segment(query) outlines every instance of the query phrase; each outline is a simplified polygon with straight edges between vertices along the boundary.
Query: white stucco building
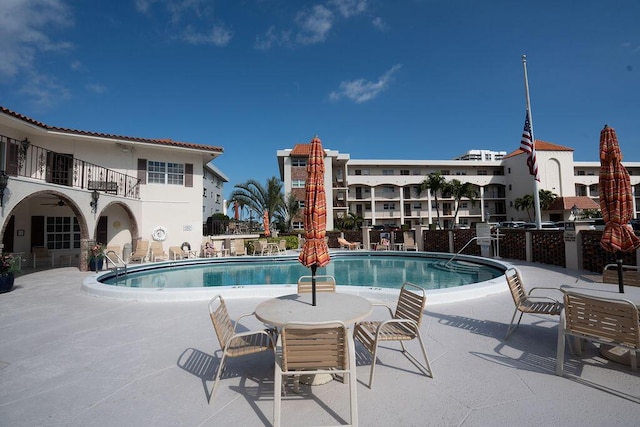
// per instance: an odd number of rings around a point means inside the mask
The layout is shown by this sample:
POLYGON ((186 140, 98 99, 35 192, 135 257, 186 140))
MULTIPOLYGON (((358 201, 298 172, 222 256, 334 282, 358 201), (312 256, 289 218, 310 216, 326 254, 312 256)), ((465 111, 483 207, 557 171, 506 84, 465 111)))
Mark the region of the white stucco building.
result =
POLYGON ((205 223, 210 216, 216 213, 220 213, 227 214, 223 196, 224 184, 229 181, 228 177, 211 162, 204 165, 203 172, 203 192, 202 197, 203 215, 202 222, 205 223))
MULTIPOLYGON (((325 187, 327 192, 328 230, 333 227, 334 221, 351 213, 363 217, 368 225, 398 226, 436 223, 435 200, 427 190, 418 195, 418 186, 431 173, 438 172, 448 181, 455 180, 476 184, 479 196, 475 203, 464 199, 460 202, 456 223, 468 225, 488 219, 492 222, 511 220, 532 221, 527 212, 514 208, 514 200, 534 192, 534 182, 526 165, 526 154, 519 149, 509 153, 484 150, 472 150, 454 160, 412 160, 352 159, 349 154, 325 148, 325 187)), ((565 203, 560 203, 561 208, 542 212, 542 220, 562 221, 568 217, 570 208, 574 203, 581 207, 594 207, 592 200, 598 202, 598 184, 599 162, 574 162, 572 148, 537 140, 536 146, 540 177, 539 190, 548 190, 572 204, 567 208, 565 203)), ((298 144, 292 149, 277 150, 277 155, 281 178, 284 183, 285 191, 294 193, 299 200, 304 200, 304 184, 309 144, 298 144)), ((453 197, 439 196, 441 224, 446 227, 453 226, 456 203, 453 197)), ((624 162, 630 174, 635 194, 635 218, 640 217, 640 162, 624 162)))
POLYGON ((43 246, 55 254, 70 254, 69 261, 77 258, 82 269, 88 240, 122 248, 139 240, 152 240, 154 231, 162 227, 165 248, 187 242, 198 248, 202 240, 203 202, 205 167, 224 151, 220 147, 167 140, 120 136, 50 126, 0 106, 0 168, 8 177, 2 196, 0 212, 2 240, 5 252, 16 252, 28 255, 34 246, 43 246))

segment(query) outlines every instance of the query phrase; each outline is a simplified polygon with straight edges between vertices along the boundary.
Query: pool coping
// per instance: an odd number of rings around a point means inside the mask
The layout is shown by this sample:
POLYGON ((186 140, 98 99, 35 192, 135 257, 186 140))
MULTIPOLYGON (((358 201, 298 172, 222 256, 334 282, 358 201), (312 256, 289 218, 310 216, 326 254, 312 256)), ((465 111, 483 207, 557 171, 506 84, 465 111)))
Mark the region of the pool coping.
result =
MULTIPOLYGON (((269 284, 251 285, 221 286, 202 288, 129 288, 103 284, 98 279, 114 276, 114 271, 92 274, 83 281, 81 288, 84 293, 91 296, 118 300, 148 302, 165 302, 209 300, 218 294, 223 294, 225 298, 270 298, 293 293, 297 290, 297 284, 287 284, 273 285, 269 284)), ((430 304, 440 304, 458 302, 507 291, 506 280, 503 276, 472 284, 449 288, 425 290, 430 304)), ((261 257, 247 256, 168 261, 129 266, 133 271, 157 269, 182 265, 235 262, 254 262, 263 261, 273 258, 279 260, 294 260, 298 256, 292 255, 261 257)), ((338 291, 374 299, 396 298, 400 289, 376 287, 338 285, 338 291)), ((335 251, 331 255, 370 256, 429 257, 433 258, 450 259, 454 255, 432 252, 406 252, 394 253, 394 251, 356 251, 335 251)), ((467 255, 457 255, 455 260, 463 260, 505 269, 512 267, 510 263, 494 259, 467 255)))

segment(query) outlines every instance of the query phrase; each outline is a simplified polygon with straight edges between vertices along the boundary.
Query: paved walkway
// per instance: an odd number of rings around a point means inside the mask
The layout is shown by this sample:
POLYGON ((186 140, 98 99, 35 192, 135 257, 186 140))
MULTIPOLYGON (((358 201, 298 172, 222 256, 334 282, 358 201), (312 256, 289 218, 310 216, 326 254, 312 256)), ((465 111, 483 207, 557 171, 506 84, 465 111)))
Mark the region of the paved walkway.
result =
MULTIPOLYGON (((213 404, 206 403, 220 352, 208 315, 206 301, 162 303, 125 302, 85 296, 79 286, 87 274, 71 267, 37 272, 19 277, 12 292, 0 295, 0 426, 225 426, 263 426, 271 424, 273 395, 273 360, 270 355, 231 360, 213 404)), ((577 378, 561 378, 553 374, 556 358, 557 318, 524 315, 521 326, 506 343, 503 338, 514 306, 506 287, 504 293, 458 303, 428 305, 422 328, 435 378, 426 378, 392 345, 380 351, 373 391, 362 384, 368 380, 370 361, 362 349, 358 349, 358 405, 361 426, 443 426, 637 425, 640 421, 640 374, 631 372, 629 368, 603 359, 590 344, 581 360, 567 355, 566 370, 577 378)), ((340 381, 314 387, 307 399, 284 400, 283 425, 324 425, 344 422, 348 415, 348 390, 340 381)), ((517 262, 528 287, 557 285, 584 280, 580 273, 517 262)), ((226 297, 232 317, 252 311, 260 299, 226 297)), ((262 327, 256 320, 249 320, 241 325, 249 329, 262 327)))

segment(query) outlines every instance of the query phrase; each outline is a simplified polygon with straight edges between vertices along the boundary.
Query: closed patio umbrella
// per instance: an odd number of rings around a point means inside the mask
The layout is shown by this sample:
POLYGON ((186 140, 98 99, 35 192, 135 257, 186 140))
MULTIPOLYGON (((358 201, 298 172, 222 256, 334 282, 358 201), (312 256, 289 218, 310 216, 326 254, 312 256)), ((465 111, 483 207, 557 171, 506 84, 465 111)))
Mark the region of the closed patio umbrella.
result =
POLYGON ((618 269, 619 292, 624 293, 622 266, 622 253, 632 251, 640 246, 640 240, 635 234, 629 223, 633 215, 633 196, 628 172, 621 163, 622 156, 619 144, 614 129, 605 125, 600 134, 600 160, 601 164, 599 176, 599 189, 600 205, 605 226, 600 243, 601 247, 607 251, 616 254, 616 261, 618 269))
POLYGON ((305 183, 305 205, 304 212, 305 242, 298 259, 305 267, 311 267, 312 277, 312 305, 316 306, 316 282, 315 277, 317 268, 327 265, 330 261, 328 246, 325 241, 326 229, 326 200, 324 184, 324 152, 321 141, 316 135, 311 142, 311 147, 307 167, 307 179, 305 183))
POLYGON ((264 233, 265 237, 269 237, 271 233, 270 234, 269 221, 269 213, 266 209, 263 214, 263 219, 264 233))

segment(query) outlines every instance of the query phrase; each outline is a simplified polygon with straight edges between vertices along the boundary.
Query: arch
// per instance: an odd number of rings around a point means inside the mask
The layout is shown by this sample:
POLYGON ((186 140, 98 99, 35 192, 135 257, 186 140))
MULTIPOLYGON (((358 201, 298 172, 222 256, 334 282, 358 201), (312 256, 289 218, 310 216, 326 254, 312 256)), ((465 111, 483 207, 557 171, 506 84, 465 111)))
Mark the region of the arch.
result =
POLYGON ((5 215, 3 220, 2 227, 0 234, 0 238, 4 239, 4 233, 10 217, 24 208, 24 204, 30 201, 48 196, 55 196, 69 208, 70 208, 76 218, 77 218, 80 231, 80 238, 81 240, 89 238, 89 231, 86 219, 80 207, 66 194, 56 190, 43 190, 41 191, 37 191, 26 196, 13 206, 10 212, 5 215))

